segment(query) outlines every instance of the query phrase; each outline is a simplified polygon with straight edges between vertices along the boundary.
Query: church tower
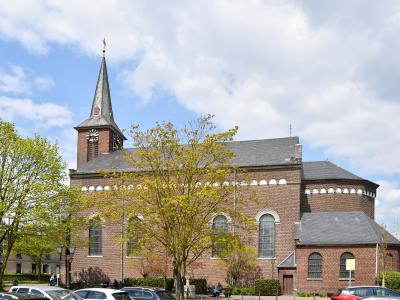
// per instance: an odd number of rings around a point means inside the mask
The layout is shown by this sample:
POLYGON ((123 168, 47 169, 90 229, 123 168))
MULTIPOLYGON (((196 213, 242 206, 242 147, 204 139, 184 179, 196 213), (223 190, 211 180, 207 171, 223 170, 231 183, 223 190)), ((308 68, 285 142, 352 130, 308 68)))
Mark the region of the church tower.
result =
POLYGON ((126 138, 114 121, 106 63, 105 56, 105 50, 103 50, 103 54, 95 92, 90 115, 87 119, 74 128, 78 131, 77 154, 77 168, 100 155, 109 153, 121 149, 123 146, 123 142, 126 138))

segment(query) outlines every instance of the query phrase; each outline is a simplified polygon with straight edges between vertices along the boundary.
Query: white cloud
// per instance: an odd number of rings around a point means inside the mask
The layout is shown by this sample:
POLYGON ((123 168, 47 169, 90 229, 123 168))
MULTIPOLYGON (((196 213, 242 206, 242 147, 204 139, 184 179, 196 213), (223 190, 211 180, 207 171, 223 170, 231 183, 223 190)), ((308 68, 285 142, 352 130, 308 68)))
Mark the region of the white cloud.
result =
POLYGON ((390 228, 392 233, 400 239, 400 209, 399 205, 400 201, 400 185, 395 183, 391 181, 379 181, 378 184, 380 184, 379 193, 377 197, 376 218, 378 223, 382 224, 383 223, 390 228))
POLYGON ((30 92, 30 85, 27 79, 27 77, 23 69, 20 66, 12 65, 10 74, 5 72, 0 69, 0 92, 10 93, 17 94, 24 94, 30 92))
POLYGON ((18 119, 26 120, 32 122, 35 128, 59 127, 71 124, 71 112, 65 107, 50 102, 44 103, 36 103, 29 99, 24 98, 20 99, 6 97, 0 95, 0 118, 13 122, 18 119))
MULTIPOLYGON (((71 45, 82 52, 92 55, 101 52, 101 40, 107 36, 107 58, 114 62, 129 62, 133 67, 124 67, 119 77, 124 84, 144 101, 151 101, 154 89, 161 88, 175 94, 178 101, 188 109, 201 113, 209 112, 216 114, 218 124, 225 128, 240 125, 240 138, 264 138, 288 135, 289 124, 293 125, 295 134, 312 147, 321 149, 332 159, 348 160, 363 176, 382 174, 400 175, 400 157, 397 153, 400 146, 400 100, 400 66, 398 58, 400 47, 400 3, 396 1, 337 1, 333 2, 303 1, 268 1, 254 0, 235 2, 226 0, 192 1, 114 1, 101 0, 94 3, 68 0, 58 1, 0 1, 0 38, 19 40, 30 52, 47 53, 53 43, 71 45)), ((400 187, 382 184, 382 196, 379 207, 390 205, 400 187)), ((382 210, 377 214, 381 216, 386 212, 382 210)), ((399 208, 395 205, 389 213, 399 208)))
POLYGON ((48 77, 36 77, 34 81, 35 87, 39 90, 48 90, 54 86, 54 82, 52 78, 47 76, 48 77))
POLYGON ((48 76, 36 76, 31 72, 24 69, 20 66, 16 65, 12 65, 10 68, 10 73, 0 69, 0 93, 14 94, 16 95, 31 94, 33 90, 48 90, 55 84, 52 78, 48 76))

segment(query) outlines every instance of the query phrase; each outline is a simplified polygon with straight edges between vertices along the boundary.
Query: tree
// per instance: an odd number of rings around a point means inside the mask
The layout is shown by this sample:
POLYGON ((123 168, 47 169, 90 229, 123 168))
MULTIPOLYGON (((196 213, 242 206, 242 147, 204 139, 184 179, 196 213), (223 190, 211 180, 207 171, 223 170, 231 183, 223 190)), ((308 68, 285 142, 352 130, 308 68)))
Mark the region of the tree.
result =
POLYGON ((240 235, 229 232, 213 230, 210 222, 219 212, 228 213, 237 230, 240 223, 243 232, 250 219, 231 206, 233 191, 238 184, 225 184, 232 181, 235 168, 231 163, 234 153, 227 148, 227 142, 232 141, 238 129, 234 128, 225 132, 217 133, 212 122, 212 116, 208 115, 200 118, 179 130, 170 123, 158 123, 154 128, 142 131, 137 127, 133 127, 131 132, 136 150, 125 158, 133 171, 104 174, 113 177, 116 185, 122 188, 105 192, 105 196, 93 198, 100 213, 106 218, 121 220, 121 214, 131 218, 129 224, 131 231, 140 233, 138 240, 140 247, 150 250, 159 248, 167 250, 167 254, 171 259, 178 300, 183 298, 183 282, 189 266, 214 245, 224 249, 223 254, 239 245, 240 235))
POLYGON ((65 187, 62 183, 65 178, 65 166, 59 154, 57 145, 52 144, 45 138, 38 136, 24 138, 20 137, 11 123, 5 122, 0 119, 0 243, 2 247, 2 266, 0 272, 0 283, 2 287, 3 276, 8 259, 13 248, 18 239, 23 237, 25 232, 29 231, 33 223, 48 219, 57 209, 60 193, 65 187))
POLYGON ((240 248, 231 253, 224 261, 227 266, 227 278, 226 280, 229 285, 236 287, 245 287, 254 286, 255 280, 261 277, 261 270, 256 261, 256 255, 252 249, 245 248, 241 249, 240 248))
POLYGON ((385 287, 385 283, 386 263, 387 252, 388 240, 388 234, 386 230, 386 225, 382 223, 381 228, 380 237, 381 235, 381 241, 378 246, 379 253, 381 265, 382 282, 382 286, 385 287))
POLYGON ((26 254, 35 262, 38 269, 39 280, 41 279, 42 263, 46 254, 57 252, 58 247, 70 247, 70 241, 73 235, 74 243, 78 245, 81 241, 76 235, 79 229, 85 221, 77 212, 80 208, 79 204, 83 195, 76 189, 65 186, 63 189, 58 191, 46 205, 46 209, 41 209, 32 215, 31 222, 27 223, 21 228, 13 248, 13 252, 26 254))

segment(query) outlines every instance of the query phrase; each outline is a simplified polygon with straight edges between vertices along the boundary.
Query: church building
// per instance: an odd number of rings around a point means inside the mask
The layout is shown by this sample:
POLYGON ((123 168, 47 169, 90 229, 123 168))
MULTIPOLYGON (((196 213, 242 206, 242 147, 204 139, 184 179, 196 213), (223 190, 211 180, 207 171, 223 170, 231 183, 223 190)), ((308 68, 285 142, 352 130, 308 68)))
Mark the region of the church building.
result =
MULTIPOLYGON (((292 294, 294 290, 329 292, 349 285, 350 272, 346 268, 346 259, 355 259, 355 270, 351 272, 351 285, 374 285, 382 269, 382 259, 379 246, 384 237, 387 242, 387 251, 385 259, 385 270, 399 271, 400 265, 399 257, 400 241, 375 222, 375 200, 378 184, 354 174, 329 161, 303 161, 301 144, 298 137, 284 137, 280 138, 229 142, 229 146, 235 155, 233 164, 246 170, 252 179, 245 184, 259 195, 259 203, 243 208, 254 220, 258 230, 254 232, 254 248, 258 254, 257 261, 263 278, 279 278, 283 294, 292 294)), ((129 170, 123 155, 133 149, 124 147, 125 136, 114 120, 105 56, 103 56, 89 117, 76 127, 77 135, 77 169, 70 171, 71 185, 79 187, 83 193, 99 193, 110 188, 109 179, 102 177, 97 170, 129 170)), ((71 266, 72 281, 79 281, 79 274, 90 268, 99 270, 113 280, 121 280, 127 277, 140 277, 140 258, 129 255, 129 245, 115 245, 115 235, 121 231, 120 227, 104 223, 85 231, 85 238, 91 241, 87 246, 76 249, 71 266)), ((189 276, 196 278, 206 278, 209 285, 220 282, 226 286, 226 270, 210 251, 200 259, 198 267, 191 269, 189 276)), ((229 217, 222 212, 214 218, 214 225, 229 230, 229 217)))

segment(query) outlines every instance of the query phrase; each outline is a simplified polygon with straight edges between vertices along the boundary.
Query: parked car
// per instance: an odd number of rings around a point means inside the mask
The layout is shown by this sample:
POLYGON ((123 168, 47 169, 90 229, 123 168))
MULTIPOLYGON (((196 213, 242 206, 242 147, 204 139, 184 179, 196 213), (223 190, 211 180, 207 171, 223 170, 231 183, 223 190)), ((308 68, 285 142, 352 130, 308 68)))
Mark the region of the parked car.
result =
POLYGON ((24 294, 12 293, 8 293, 0 292, 0 300, 49 300, 48 298, 35 296, 35 295, 24 294))
POLYGON ((131 300, 127 292, 125 291, 108 288, 84 288, 86 289, 81 289, 73 292, 74 294, 79 296, 80 298, 87 299, 96 299, 117 300, 131 300))
POLYGON ((47 298, 51 300, 82 300, 81 298, 73 294, 68 290, 59 287, 43 285, 39 285, 35 286, 35 285, 30 286, 26 285, 19 285, 17 286, 12 286, 9 291, 14 293, 21 294, 26 294, 38 297, 42 297, 47 298))
POLYGON ((332 300, 352 300, 359 299, 365 297, 377 297, 381 298, 396 297, 400 297, 400 294, 390 289, 378 286, 356 286, 352 287, 349 287, 338 291, 337 295, 331 297, 332 300))
POLYGON ((144 288, 142 287, 125 287, 120 290, 127 291, 129 295, 132 300, 176 300, 174 296, 169 292, 163 289, 144 288))

